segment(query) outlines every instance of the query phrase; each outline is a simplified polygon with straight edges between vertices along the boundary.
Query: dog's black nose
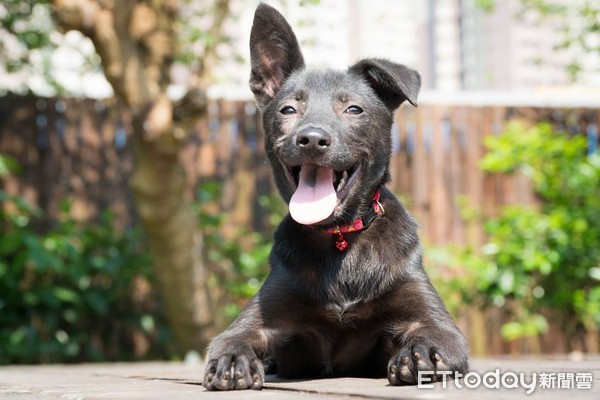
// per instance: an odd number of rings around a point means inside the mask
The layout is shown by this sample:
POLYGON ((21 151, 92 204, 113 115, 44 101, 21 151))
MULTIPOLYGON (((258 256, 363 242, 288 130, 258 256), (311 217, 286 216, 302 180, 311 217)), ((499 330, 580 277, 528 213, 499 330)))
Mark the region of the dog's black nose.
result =
POLYGON ((332 141, 331 135, 325 131, 319 128, 307 128, 298 133, 296 140, 296 145, 301 148, 308 150, 317 150, 321 151, 326 149, 331 145, 332 141))

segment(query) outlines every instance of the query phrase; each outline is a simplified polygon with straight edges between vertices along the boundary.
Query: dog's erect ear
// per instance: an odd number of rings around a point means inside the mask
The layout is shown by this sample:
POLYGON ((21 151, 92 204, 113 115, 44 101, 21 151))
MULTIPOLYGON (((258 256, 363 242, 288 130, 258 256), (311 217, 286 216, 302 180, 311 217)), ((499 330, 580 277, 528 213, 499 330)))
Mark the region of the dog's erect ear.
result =
POLYGON ((403 101, 408 100, 413 106, 417 107, 417 97, 419 93, 421 85, 421 78, 418 72, 400 64, 395 63, 382 59, 364 59, 349 68, 350 72, 358 73, 363 76, 386 105, 392 110, 396 109, 403 101))
POLYGON ((274 97, 285 81, 293 71, 304 68, 304 60, 297 39, 290 26, 281 14, 271 6, 262 3, 256 8, 250 39, 251 68, 250 87, 256 98, 260 107, 265 107, 274 97))

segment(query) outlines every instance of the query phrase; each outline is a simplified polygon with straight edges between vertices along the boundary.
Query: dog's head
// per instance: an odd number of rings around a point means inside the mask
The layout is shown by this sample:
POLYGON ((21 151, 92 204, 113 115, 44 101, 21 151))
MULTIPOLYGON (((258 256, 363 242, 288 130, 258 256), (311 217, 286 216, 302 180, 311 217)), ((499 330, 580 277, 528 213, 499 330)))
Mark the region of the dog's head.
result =
POLYGON ((292 29, 281 14, 267 4, 260 4, 256 11, 250 39, 251 63, 250 86, 262 112, 266 136, 265 148, 274 172, 276 184, 283 198, 289 204, 291 217, 301 224, 335 225, 350 223, 366 211, 377 188, 388 179, 388 169, 391 152, 391 128, 394 110, 407 100, 415 106, 420 88, 420 77, 417 72, 402 65, 381 59, 363 59, 344 71, 322 70, 306 70, 302 54, 292 29))

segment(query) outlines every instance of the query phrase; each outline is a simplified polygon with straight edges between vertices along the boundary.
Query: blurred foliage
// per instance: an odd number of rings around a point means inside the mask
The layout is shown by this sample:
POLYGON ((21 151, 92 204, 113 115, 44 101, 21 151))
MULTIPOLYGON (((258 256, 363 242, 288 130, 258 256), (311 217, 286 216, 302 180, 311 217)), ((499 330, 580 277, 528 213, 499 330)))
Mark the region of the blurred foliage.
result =
MULTIPOLYGON (((81 223, 69 217, 69 205, 65 204, 60 217, 52 228, 43 233, 37 232, 35 226, 44 213, 20 197, 12 196, 0 189, 0 308, 0 364, 16 363, 104 361, 163 358, 171 354, 169 335, 152 287, 153 279, 149 257, 139 231, 130 228, 120 233, 113 228, 113 215, 107 211, 97 223, 81 223)), ((16 169, 16 162, 7 156, 0 156, 0 179, 16 169)))
MULTIPOLYGON (((540 206, 511 205, 504 207, 498 217, 487 219, 485 227, 489 242, 480 249, 462 248, 437 248, 429 255, 433 264, 447 265, 450 259, 451 268, 434 268, 432 278, 439 282, 440 291, 453 312, 466 303, 482 307, 493 306, 502 308, 512 320, 503 326, 501 333, 506 340, 541 334, 549 328, 546 317, 550 315, 562 328, 567 337, 598 329, 600 323, 600 216, 600 154, 586 155, 586 139, 582 136, 570 136, 563 132, 555 132, 550 124, 539 124, 530 128, 517 122, 509 124, 504 134, 488 137, 486 143, 489 152, 483 159, 481 165, 484 170, 493 173, 523 173, 531 179, 540 201, 540 206)), ((476 217, 477 213, 467 207, 465 215, 476 217)))
MULTIPOLYGON (((576 54, 600 54, 600 3, 596 0, 579 0, 566 2, 554 0, 521 0, 523 7, 523 13, 534 11, 541 17, 541 23, 550 18, 556 20, 560 20, 565 21, 561 28, 562 40, 555 49, 559 50, 564 49, 577 50, 576 54)), ((581 60, 575 55, 567 67, 567 70, 572 79, 576 80, 582 69, 581 60)))
MULTIPOLYGON (((549 19, 560 23, 562 38, 555 50, 565 49, 576 50, 575 54, 600 54, 600 3, 596 0, 520 0, 521 9, 518 14, 522 17, 528 14, 538 17, 538 24, 547 23, 549 19)), ((582 69, 581 59, 574 55, 573 58, 567 67, 567 71, 573 80, 577 79, 582 69)), ((475 0, 475 5, 487 12, 492 12, 498 0, 475 0)))
POLYGON ((5 177, 11 173, 20 172, 20 166, 14 158, 7 155, 0 154, 0 178, 5 177))
MULTIPOLYGON (((32 93, 43 96, 73 95, 64 80, 69 78, 57 76, 56 70, 65 68, 60 59, 53 58, 58 48, 68 48, 70 57, 76 53, 81 60, 70 59, 69 76, 82 75, 86 72, 100 72, 102 68, 101 60, 83 35, 59 32, 52 16, 52 0, 2 0, 0 4, 0 73, 16 74, 15 82, 24 82, 18 87, 0 88, 0 92, 6 90, 22 93, 32 93)), ((234 45, 236 39, 229 34, 234 31, 226 26, 234 26, 239 23, 240 13, 243 2, 239 0, 184 0, 179 3, 179 15, 176 19, 176 28, 178 36, 178 44, 175 64, 189 71, 193 76, 206 74, 212 80, 227 78, 223 76, 212 76, 211 71, 215 66, 204 58, 207 54, 214 53, 215 61, 230 60, 243 64, 245 56, 241 55, 234 45)), ((293 0, 303 7, 318 4, 320 0, 293 0)), ((179 76, 179 79, 193 80, 197 78, 179 76)), ((292 0, 283 0, 282 5, 292 0)))
MULTIPOLYGON (((0 5, 0 66, 0 73, 35 76, 42 77, 46 84, 54 90, 55 94, 64 94, 64 89, 52 74, 51 56, 60 44, 62 36, 57 31, 51 16, 51 0, 4 0, 0 5)), ((31 91, 31 82, 27 81, 24 87, 17 90, 23 92, 31 91)))
POLYGON ((202 231, 208 268, 211 272, 210 285, 213 291, 217 292, 215 298, 219 298, 225 319, 227 323, 237 316, 243 306, 256 294, 268 272, 269 266, 268 259, 272 244, 272 233, 286 211, 282 200, 278 197, 272 197, 264 196, 259 199, 260 206, 269 212, 268 222, 269 226, 262 231, 267 233, 252 232, 246 227, 237 227, 232 231, 224 233, 224 227, 233 224, 227 224, 228 213, 219 212, 219 202, 222 196, 222 186, 220 182, 212 181, 206 181, 201 184, 197 192, 196 211, 198 216, 199 226, 202 231))
MULTIPOLYGON (((2 0, 0 4, 0 73, 15 74, 23 81, 23 87, 8 89, 25 94, 31 92, 41 96, 72 95, 56 76, 55 71, 65 66, 57 66, 57 60, 52 58, 58 48, 68 48, 82 59, 71 61, 73 71, 81 75, 88 71, 100 72, 102 68, 101 61, 92 46, 83 46, 81 42, 89 40, 83 35, 59 32, 52 15, 52 0, 2 0), (66 39, 67 35, 71 35, 70 40, 66 39)), ((179 38, 177 61, 195 72, 203 68, 202 60, 207 49, 219 46, 219 57, 228 57, 242 63, 242 58, 233 51, 232 38, 212 28, 215 12, 220 8, 225 8, 225 18, 235 21, 238 17, 229 11, 228 0, 212 0, 208 1, 184 0, 179 7, 181 11, 177 23, 179 38)))
POLYGON ((495 4, 495 0, 475 0, 474 2, 476 6, 486 12, 491 12, 494 10, 495 4))
POLYGON ((222 17, 235 23, 238 23, 239 16, 230 11, 230 0, 214 0, 208 1, 184 0, 181 5, 181 10, 178 22, 178 32, 179 47, 177 57, 177 61, 186 66, 196 73, 202 69, 203 55, 211 48, 220 47, 220 54, 216 54, 218 58, 228 57, 238 62, 243 62, 243 57, 236 53, 232 45, 234 39, 220 29, 214 30, 215 17, 223 12, 222 17))
MULTIPOLYGON (((54 28, 49 17, 49 12, 50 0, 4 0, 2 3, 2 12, 0 12, 0 26, 6 32, 12 34, 22 47, 30 50, 44 48, 52 45, 50 38, 50 33, 54 28)), ((5 66, 10 73, 27 62, 26 54, 18 52, 8 52, 6 46, 9 44, 4 41, 0 41, 0 49, 3 53, 14 54, 14 56, 5 60, 5 66)))
MULTIPOLYGON (((70 218, 68 202, 64 205, 60 216, 51 229, 41 233, 37 231, 36 224, 44 216, 43 211, 31 205, 25 199, 0 191, 0 338, 0 364, 97 361, 119 361, 173 357, 174 351, 170 344, 170 334, 160 308, 149 257, 140 232, 134 228, 115 232, 113 214, 105 212, 98 222, 81 223, 70 218)), ((285 211, 285 206, 279 197, 261 197, 258 204, 268 212, 266 234, 250 232, 245 228, 228 229, 228 214, 220 211, 222 188, 221 182, 207 181, 199 186, 195 205, 204 242, 207 264, 211 272, 210 285, 219 301, 224 323, 231 321, 258 290, 268 271, 268 258, 272 241, 271 235, 285 211)), ((10 156, 0 155, 0 178, 19 170, 19 164, 10 156)))

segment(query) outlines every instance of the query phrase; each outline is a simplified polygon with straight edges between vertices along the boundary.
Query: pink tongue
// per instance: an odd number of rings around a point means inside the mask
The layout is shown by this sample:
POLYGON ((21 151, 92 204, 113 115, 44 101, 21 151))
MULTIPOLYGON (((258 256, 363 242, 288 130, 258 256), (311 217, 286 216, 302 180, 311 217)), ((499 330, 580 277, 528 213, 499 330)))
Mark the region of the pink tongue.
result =
POLYGON ((304 164, 301 168, 298 187, 292 197, 289 204, 289 209, 291 217, 297 222, 301 224, 308 225, 314 224, 324 220, 332 214, 337 204, 337 197, 333 183, 333 170, 330 168, 321 167, 311 164, 304 164))

